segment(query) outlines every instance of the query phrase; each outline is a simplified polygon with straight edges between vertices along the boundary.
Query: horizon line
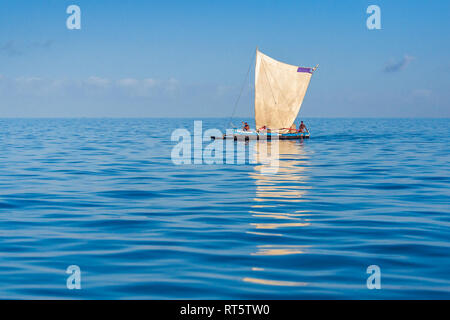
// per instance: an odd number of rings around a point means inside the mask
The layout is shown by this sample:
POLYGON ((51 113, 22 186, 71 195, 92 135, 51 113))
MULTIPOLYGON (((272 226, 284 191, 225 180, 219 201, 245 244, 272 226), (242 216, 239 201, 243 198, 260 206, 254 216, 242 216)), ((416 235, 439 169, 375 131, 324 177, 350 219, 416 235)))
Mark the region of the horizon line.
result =
MULTIPOLYGON (((64 116, 50 117, 44 116, 40 117, 19 117, 21 116, 6 117, 0 116, 0 120, 25 119, 194 119, 198 120, 207 119, 230 119, 230 117, 207 116, 201 117, 196 117, 188 116, 184 117, 170 116, 158 116, 154 117, 150 116, 139 117, 135 116, 64 116)), ((369 116, 353 117, 351 116, 333 117, 307 116, 309 117, 300 117, 306 119, 450 119, 450 116, 438 117, 429 117, 425 116, 411 117, 373 117, 369 116)), ((240 117, 233 117, 232 119, 243 118, 241 119, 254 118, 252 117, 247 117, 244 116, 240 117)))

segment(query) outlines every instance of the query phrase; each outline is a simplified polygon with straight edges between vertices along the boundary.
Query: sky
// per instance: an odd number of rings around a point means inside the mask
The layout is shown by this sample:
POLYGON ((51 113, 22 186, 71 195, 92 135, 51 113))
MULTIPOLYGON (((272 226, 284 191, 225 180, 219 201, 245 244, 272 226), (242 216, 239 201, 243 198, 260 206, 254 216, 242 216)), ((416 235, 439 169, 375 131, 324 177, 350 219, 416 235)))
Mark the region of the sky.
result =
POLYGON ((345 0, 341 1, 225 0, 217 1, 71 0, 1 0, 0 5, 0 117, 196 117, 229 117, 232 113, 241 89, 243 93, 235 112, 236 117, 253 117, 253 71, 246 77, 247 71, 254 63, 255 47, 278 60, 295 65, 310 67, 320 64, 312 79, 300 112, 300 117, 450 117, 450 1, 371 1, 345 0), (66 8, 75 4, 81 8, 81 30, 68 30, 66 8), (381 12, 381 29, 369 30, 366 25, 368 5, 378 5, 381 12))

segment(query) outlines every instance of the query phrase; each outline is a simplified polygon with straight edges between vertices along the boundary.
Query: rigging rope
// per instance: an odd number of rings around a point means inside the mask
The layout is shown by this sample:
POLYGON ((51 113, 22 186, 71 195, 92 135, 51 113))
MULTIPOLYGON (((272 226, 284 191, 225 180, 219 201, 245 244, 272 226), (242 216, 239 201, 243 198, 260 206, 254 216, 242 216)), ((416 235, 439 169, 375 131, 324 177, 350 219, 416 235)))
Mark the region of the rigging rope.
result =
POLYGON ((242 95, 243 89, 247 82, 247 78, 249 78, 250 71, 253 63, 253 61, 256 55, 256 51, 255 53, 252 57, 246 76, 243 83, 238 97, 235 103, 233 111, 231 116, 229 120, 229 124, 234 128, 236 127, 232 122, 233 117, 236 111, 237 106, 242 95))

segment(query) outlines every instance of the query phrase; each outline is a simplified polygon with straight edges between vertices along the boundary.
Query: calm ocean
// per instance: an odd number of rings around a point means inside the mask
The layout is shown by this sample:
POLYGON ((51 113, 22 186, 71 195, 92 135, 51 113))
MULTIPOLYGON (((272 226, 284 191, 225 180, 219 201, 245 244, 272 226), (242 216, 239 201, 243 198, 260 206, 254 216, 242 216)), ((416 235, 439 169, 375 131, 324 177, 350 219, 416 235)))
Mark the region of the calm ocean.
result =
MULTIPOLYGON (((193 131, 193 119, 2 119, 0 133, 0 298, 63 299, 180 299, 224 298, 231 299, 395 299, 450 298, 450 119, 305 119, 312 136, 308 141, 280 141, 280 157, 278 174, 262 174, 263 164, 173 165, 171 152, 176 143, 171 141, 172 130, 183 127, 193 131), (81 290, 68 290, 66 268, 74 264, 81 268, 81 290), (366 268, 375 264, 381 269, 381 290, 368 290, 366 268)), ((227 119, 206 119, 202 127, 224 129, 227 119)))

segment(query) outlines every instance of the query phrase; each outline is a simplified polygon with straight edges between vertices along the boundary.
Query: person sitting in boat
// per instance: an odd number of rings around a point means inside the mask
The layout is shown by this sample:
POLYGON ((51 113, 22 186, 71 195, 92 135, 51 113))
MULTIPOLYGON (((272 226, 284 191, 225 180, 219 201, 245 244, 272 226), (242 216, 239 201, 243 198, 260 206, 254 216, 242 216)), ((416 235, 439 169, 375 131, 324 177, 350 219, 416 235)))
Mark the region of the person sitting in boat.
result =
POLYGON ((297 133, 297 131, 295 123, 293 123, 289 129, 289 133, 297 133))
POLYGON ((302 120, 299 126, 299 132, 301 133, 305 132, 309 132, 306 126, 303 122, 302 120))
POLYGON ((296 125, 294 124, 292 124, 291 127, 287 128, 282 128, 279 130, 285 130, 289 131, 286 133, 296 133, 298 132, 296 128, 296 125))
POLYGON ((265 124, 264 126, 258 129, 257 131, 260 132, 266 132, 267 131, 267 127, 265 124))
POLYGON ((250 127, 247 122, 243 122, 243 126, 242 130, 245 131, 250 131, 250 127))

